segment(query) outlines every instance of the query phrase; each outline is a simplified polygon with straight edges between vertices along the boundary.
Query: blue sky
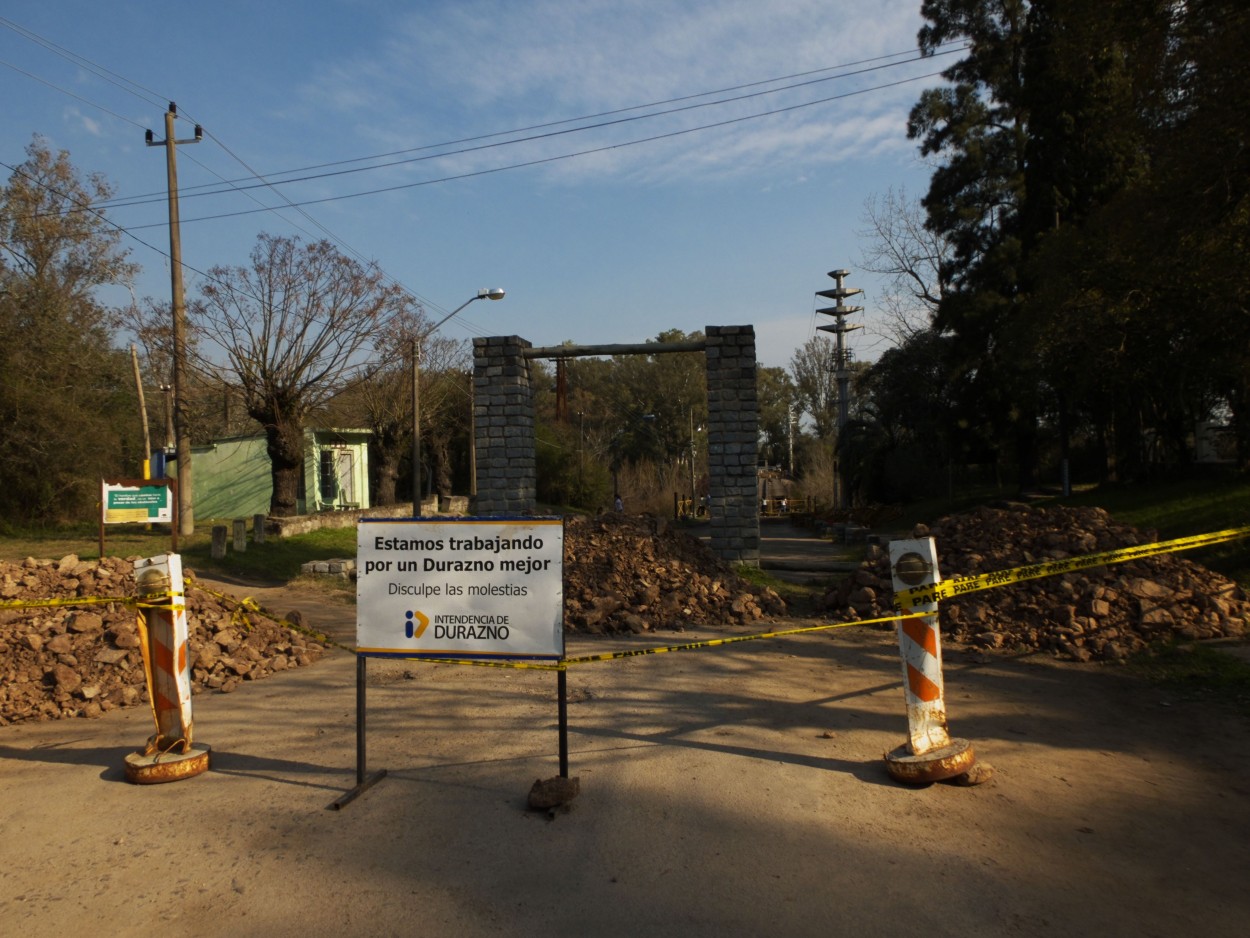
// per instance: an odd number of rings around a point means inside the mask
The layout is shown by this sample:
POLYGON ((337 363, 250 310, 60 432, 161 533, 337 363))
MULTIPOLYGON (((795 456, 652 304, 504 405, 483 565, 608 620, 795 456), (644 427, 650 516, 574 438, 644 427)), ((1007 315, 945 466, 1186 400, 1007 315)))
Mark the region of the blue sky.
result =
POLYGON ((302 3, 9 0, 0 16, 0 161, 17 166, 35 132, 69 153, 79 171, 104 173, 122 197, 151 197, 108 214, 141 241, 125 240, 142 269, 137 294, 168 300, 164 150, 144 146, 145 127, 164 138, 163 115, 170 100, 178 104, 180 140, 203 124, 204 142, 179 148, 183 255, 189 296, 211 266, 245 264, 258 232, 332 239, 346 252, 375 261, 440 317, 486 286, 507 289, 504 302, 473 304, 443 328, 450 337, 517 333, 537 345, 642 342, 665 330, 752 323, 763 364, 784 366, 817 326, 815 291, 831 286, 827 270, 850 269, 849 285, 864 288, 865 332, 851 336, 858 358, 873 359, 884 349, 874 298, 885 287, 859 268, 864 199, 892 188, 922 194, 929 175, 905 129, 909 107, 950 58, 913 62, 920 0, 421 0, 310 0, 302 3), (233 191, 222 181, 255 187, 254 173, 287 184, 233 191))

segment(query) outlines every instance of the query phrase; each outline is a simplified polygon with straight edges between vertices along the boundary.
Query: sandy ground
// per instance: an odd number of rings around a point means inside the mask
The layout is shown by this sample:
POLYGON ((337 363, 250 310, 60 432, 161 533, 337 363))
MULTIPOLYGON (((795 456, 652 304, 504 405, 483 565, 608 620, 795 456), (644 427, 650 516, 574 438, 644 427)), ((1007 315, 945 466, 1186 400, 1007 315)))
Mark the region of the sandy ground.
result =
MULTIPOLYGON (((0 935, 221 935, 1112 935, 1245 935, 1250 914, 1250 725, 1210 706, 1169 699, 1114 668, 1055 664, 1039 656, 994 660, 948 648, 945 674, 951 729, 997 769, 986 786, 904 788, 887 778, 880 758, 905 738, 905 715, 897 655, 890 632, 840 630, 584 666, 569 672, 570 769, 583 790, 567 811, 551 815, 526 809, 529 786, 558 772, 554 673, 369 661, 367 768, 389 774, 340 811, 329 807, 357 778, 354 656, 336 651, 315 666, 195 699, 196 739, 212 746, 212 770, 198 778, 139 787, 124 781, 123 759, 152 733, 150 712, 135 708, 102 718, 0 727, 0 935)), ((242 590, 279 611, 298 606, 312 625, 351 635, 354 610, 310 595, 242 590)), ((697 639, 703 632, 570 644, 569 654, 697 639)))

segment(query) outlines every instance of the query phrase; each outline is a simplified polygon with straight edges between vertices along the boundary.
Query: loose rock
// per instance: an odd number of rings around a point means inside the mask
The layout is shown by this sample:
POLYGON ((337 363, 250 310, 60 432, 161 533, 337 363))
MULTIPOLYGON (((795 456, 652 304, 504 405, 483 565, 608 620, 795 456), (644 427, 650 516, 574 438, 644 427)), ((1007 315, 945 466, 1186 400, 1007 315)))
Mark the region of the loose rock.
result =
MULTIPOLYGON (((71 606, 0 609, 0 725, 73 716, 92 718, 112 709, 144 704, 147 692, 134 608, 123 602, 94 605, 87 609, 71 606)), ((187 596, 192 692, 233 690, 241 679, 256 680, 276 671, 314 662, 323 654, 325 646, 258 612, 242 612, 246 627, 230 630, 233 658, 224 657, 212 639, 235 621, 237 603, 201 590, 188 580, 187 596)), ((20 564, 0 563, 0 578, 6 602, 70 600, 87 595, 127 597, 133 586, 133 562, 116 557, 90 563, 70 554, 58 561, 27 559, 20 564)))
POLYGON ((568 516, 565 526, 565 631, 588 633, 635 633, 652 630, 751 623, 763 617, 785 615, 787 605, 774 590, 749 583, 697 539, 670 525, 660 524, 650 517, 608 513, 595 518, 568 516))
MULTIPOLYGON (((1074 661, 1121 660, 1160 639, 1197 640, 1245 636, 1250 625, 1250 606, 1243 591, 1235 583, 1175 552, 976 592, 939 602, 939 621, 942 632, 954 640, 992 651, 1039 650, 1074 661)), ((912 537, 935 537, 939 570, 945 580, 1155 542, 1157 533, 1114 522, 1102 508, 1043 508, 1011 504, 945 517, 929 528, 917 526, 912 537)), ((831 614, 845 621, 890 615, 893 597, 888 553, 874 546, 858 571, 826 595, 825 603, 831 614), (875 597, 868 597, 862 586, 869 575, 883 585, 875 597)))

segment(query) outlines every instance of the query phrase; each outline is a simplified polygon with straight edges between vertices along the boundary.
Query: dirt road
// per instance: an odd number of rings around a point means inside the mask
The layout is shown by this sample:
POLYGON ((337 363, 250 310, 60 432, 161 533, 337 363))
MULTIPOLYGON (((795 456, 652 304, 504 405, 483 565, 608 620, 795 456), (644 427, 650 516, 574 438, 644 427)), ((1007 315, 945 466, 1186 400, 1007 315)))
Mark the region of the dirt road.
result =
MULTIPOLYGON (((1244 935, 1249 917, 1250 729, 1243 720, 1148 689, 1117 669, 1053 664, 1040 658, 984 660, 950 648, 946 671, 951 728, 997 769, 994 781, 979 787, 900 788, 882 771, 881 754, 903 741, 905 723, 898 662, 890 633, 841 630, 591 665, 569 672, 571 769, 583 790, 566 814, 526 811, 529 785, 557 773, 555 676, 550 673, 370 661, 368 769, 387 768, 388 776, 340 812, 327 809, 356 780, 355 667, 349 653, 195 701, 196 739, 213 746, 213 769, 201 777, 156 787, 124 782, 123 758, 151 734, 151 714, 137 708, 102 718, 0 728, 0 935, 98 934, 119 935, 895 935, 1244 935)), ((276 591, 261 600, 300 608, 313 626, 350 631, 354 610, 276 591)), ((579 642, 569 653, 656 643, 644 636, 623 643, 579 642)))

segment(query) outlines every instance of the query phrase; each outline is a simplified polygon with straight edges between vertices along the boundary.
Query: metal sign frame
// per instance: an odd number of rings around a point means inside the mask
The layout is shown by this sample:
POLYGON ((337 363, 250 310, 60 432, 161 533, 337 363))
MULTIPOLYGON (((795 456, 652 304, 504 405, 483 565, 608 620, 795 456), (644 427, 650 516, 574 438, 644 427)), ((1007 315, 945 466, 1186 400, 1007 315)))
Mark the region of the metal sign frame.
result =
POLYGON ((366 663, 368 658, 493 661, 525 660, 551 662, 539 666, 558 670, 559 773, 568 777, 566 674, 564 670, 563 570, 564 520, 557 517, 473 517, 455 519, 434 518, 360 519, 357 529, 357 645, 356 650, 357 764, 356 785, 329 806, 337 811, 387 775, 386 769, 366 773, 367 734, 366 663))

